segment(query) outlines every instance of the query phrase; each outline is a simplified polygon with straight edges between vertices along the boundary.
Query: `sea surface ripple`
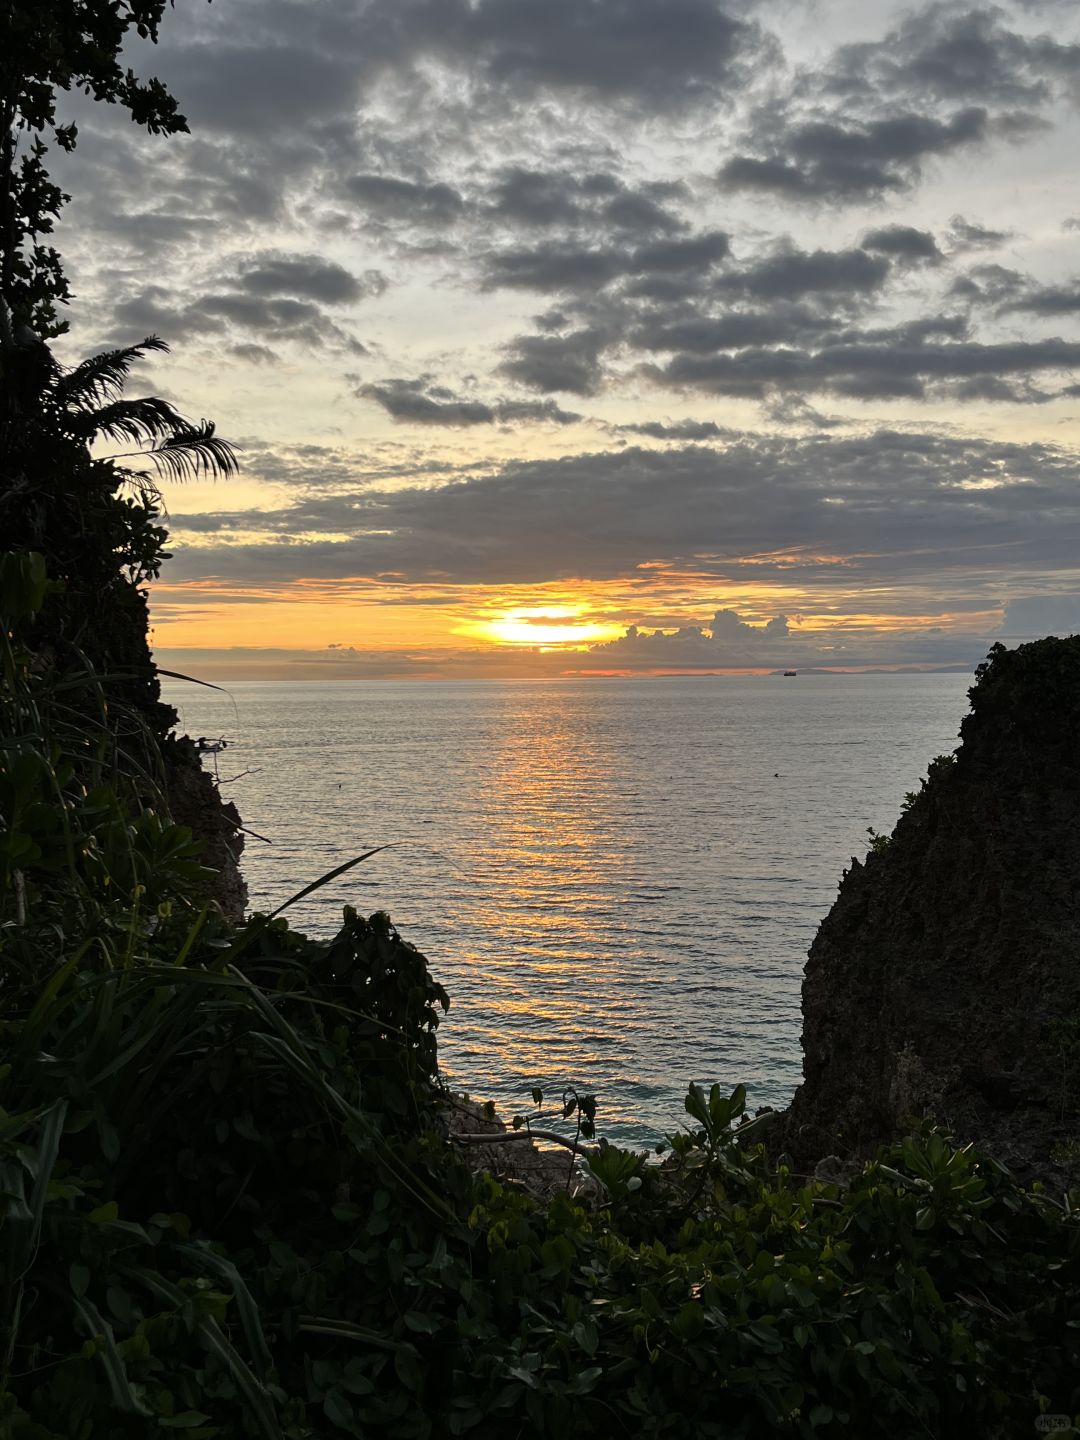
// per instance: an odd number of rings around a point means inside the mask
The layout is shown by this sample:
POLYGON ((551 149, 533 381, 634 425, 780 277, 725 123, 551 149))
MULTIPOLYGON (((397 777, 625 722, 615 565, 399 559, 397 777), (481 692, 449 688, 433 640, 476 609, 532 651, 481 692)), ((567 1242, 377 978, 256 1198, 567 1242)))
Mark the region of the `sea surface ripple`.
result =
POLYGON ((402 934, 422 950, 453 1001, 439 1034, 442 1063, 455 1083, 511 1114, 528 1109, 533 1084, 557 1097, 568 1084, 597 1095, 599 1129, 621 1143, 647 1144, 679 1125, 687 1082, 747 1084, 752 1104, 785 1104, 801 1078, 799 988, 806 950, 852 856, 866 853, 868 826, 887 833, 933 756, 954 749, 970 676, 903 674, 451 682, 235 683, 223 694, 169 681, 166 693, 186 732, 229 741, 213 764, 248 827, 273 843, 248 839, 244 863, 253 908, 270 909, 351 856, 379 844, 392 846, 292 909, 294 925, 327 934, 342 904, 389 912, 402 934))

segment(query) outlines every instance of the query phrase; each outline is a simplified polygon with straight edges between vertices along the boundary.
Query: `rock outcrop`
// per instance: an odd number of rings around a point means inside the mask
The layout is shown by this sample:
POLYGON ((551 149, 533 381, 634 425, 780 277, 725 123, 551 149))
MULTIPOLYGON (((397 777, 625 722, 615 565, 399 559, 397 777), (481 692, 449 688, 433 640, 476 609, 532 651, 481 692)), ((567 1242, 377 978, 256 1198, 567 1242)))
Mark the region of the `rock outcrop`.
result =
POLYGON ((227 918, 236 922, 243 921, 248 892, 240 867, 240 859, 244 846, 240 815, 235 805, 223 799, 212 777, 204 768, 194 742, 187 736, 169 736, 162 745, 162 756, 165 769, 165 788, 170 816, 178 824, 186 825, 203 844, 202 864, 214 872, 207 880, 206 890, 209 898, 218 904, 227 918))
POLYGON ((1080 1132, 1080 637, 1043 640, 1008 651, 997 645, 978 673, 957 753, 933 762, 921 792, 908 804, 891 837, 845 873, 839 895, 810 948, 803 990, 804 1081, 784 1119, 782 1145, 805 1166, 832 1152, 867 1154, 921 1117, 930 1117, 1026 1175, 1054 1175, 1058 1162, 1074 1170, 1080 1132))

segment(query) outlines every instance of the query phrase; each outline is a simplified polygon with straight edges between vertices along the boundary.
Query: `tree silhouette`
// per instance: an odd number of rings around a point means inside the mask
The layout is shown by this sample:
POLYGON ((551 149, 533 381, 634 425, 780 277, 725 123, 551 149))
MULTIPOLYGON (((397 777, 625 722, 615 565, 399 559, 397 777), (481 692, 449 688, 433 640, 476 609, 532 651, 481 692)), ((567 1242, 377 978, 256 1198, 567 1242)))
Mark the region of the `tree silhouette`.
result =
POLYGON ((50 608, 50 645, 65 664, 76 650, 103 674, 117 676, 118 693, 156 721, 154 728, 164 734, 173 714, 158 704, 158 687, 146 642, 147 612, 143 584, 156 576, 166 555, 157 474, 175 479, 226 476, 238 469, 234 447, 217 435, 212 421, 190 422, 167 401, 157 397, 125 398, 122 391, 133 364, 149 352, 168 352, 166 342, 152 336, 139 344, 97 355, 70 369, 60 365, 42 342, 0 347, 0 530, 5 548, 43 553, 50 577, 64 584, 64 596, 50 608), (114 455, 91 448, 103 441, 138 447, 114 455))
POLYGON ((71 295, 58 252, 46 241, 68 196, 51 180, 45 163, 51 142, 66 152, 76 148, 77 125, 57 123, 57 92, 78 89, 96 101, 123 106, 134 121, 156 135, 184 132, 189 128, 173 97, 159 79, 141 80, 121 63, 121 52, 130 31, 155 44, 167 0, 2 0, 0 7, 0 298, 0 342, 9 343, 22 325, 45 339, 68 329, 55 308, 71 295))

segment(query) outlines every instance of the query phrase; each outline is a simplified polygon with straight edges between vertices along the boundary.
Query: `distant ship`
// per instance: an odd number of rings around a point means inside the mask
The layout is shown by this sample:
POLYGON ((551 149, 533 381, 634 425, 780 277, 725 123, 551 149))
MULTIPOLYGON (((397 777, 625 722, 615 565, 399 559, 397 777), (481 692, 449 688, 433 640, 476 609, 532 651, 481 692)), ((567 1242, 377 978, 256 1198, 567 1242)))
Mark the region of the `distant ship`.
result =
POLYGON ((783 672, 785 677, 794 677, 797 675, 797 671, 793 670, 787 670, 783 672))

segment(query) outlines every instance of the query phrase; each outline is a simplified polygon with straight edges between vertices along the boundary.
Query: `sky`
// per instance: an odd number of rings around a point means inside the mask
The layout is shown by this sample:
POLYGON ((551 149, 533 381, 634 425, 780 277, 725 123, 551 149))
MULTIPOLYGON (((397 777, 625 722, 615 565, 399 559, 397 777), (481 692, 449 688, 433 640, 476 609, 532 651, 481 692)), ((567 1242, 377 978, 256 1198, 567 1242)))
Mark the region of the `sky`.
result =
POLYGON ((173 555, 151 596, 158 663, 209 679, 496 678, 814 668, 972 667, 994 641, 1080 630, 1080 187, 1080 9, 1072 0, 918 6, 833 0, 179 0, 156 46, 132 48, 132 65, 167 82, 190 122, 190 136, 151 137, 108 109, 68 96, 80 146, 55 169, 73 198, 57 235, 75 293, 63 358, 161 335, 172 353, 136 370, 130 393, 161 393, 241 446, 238 479, 164 486, 173 555))

